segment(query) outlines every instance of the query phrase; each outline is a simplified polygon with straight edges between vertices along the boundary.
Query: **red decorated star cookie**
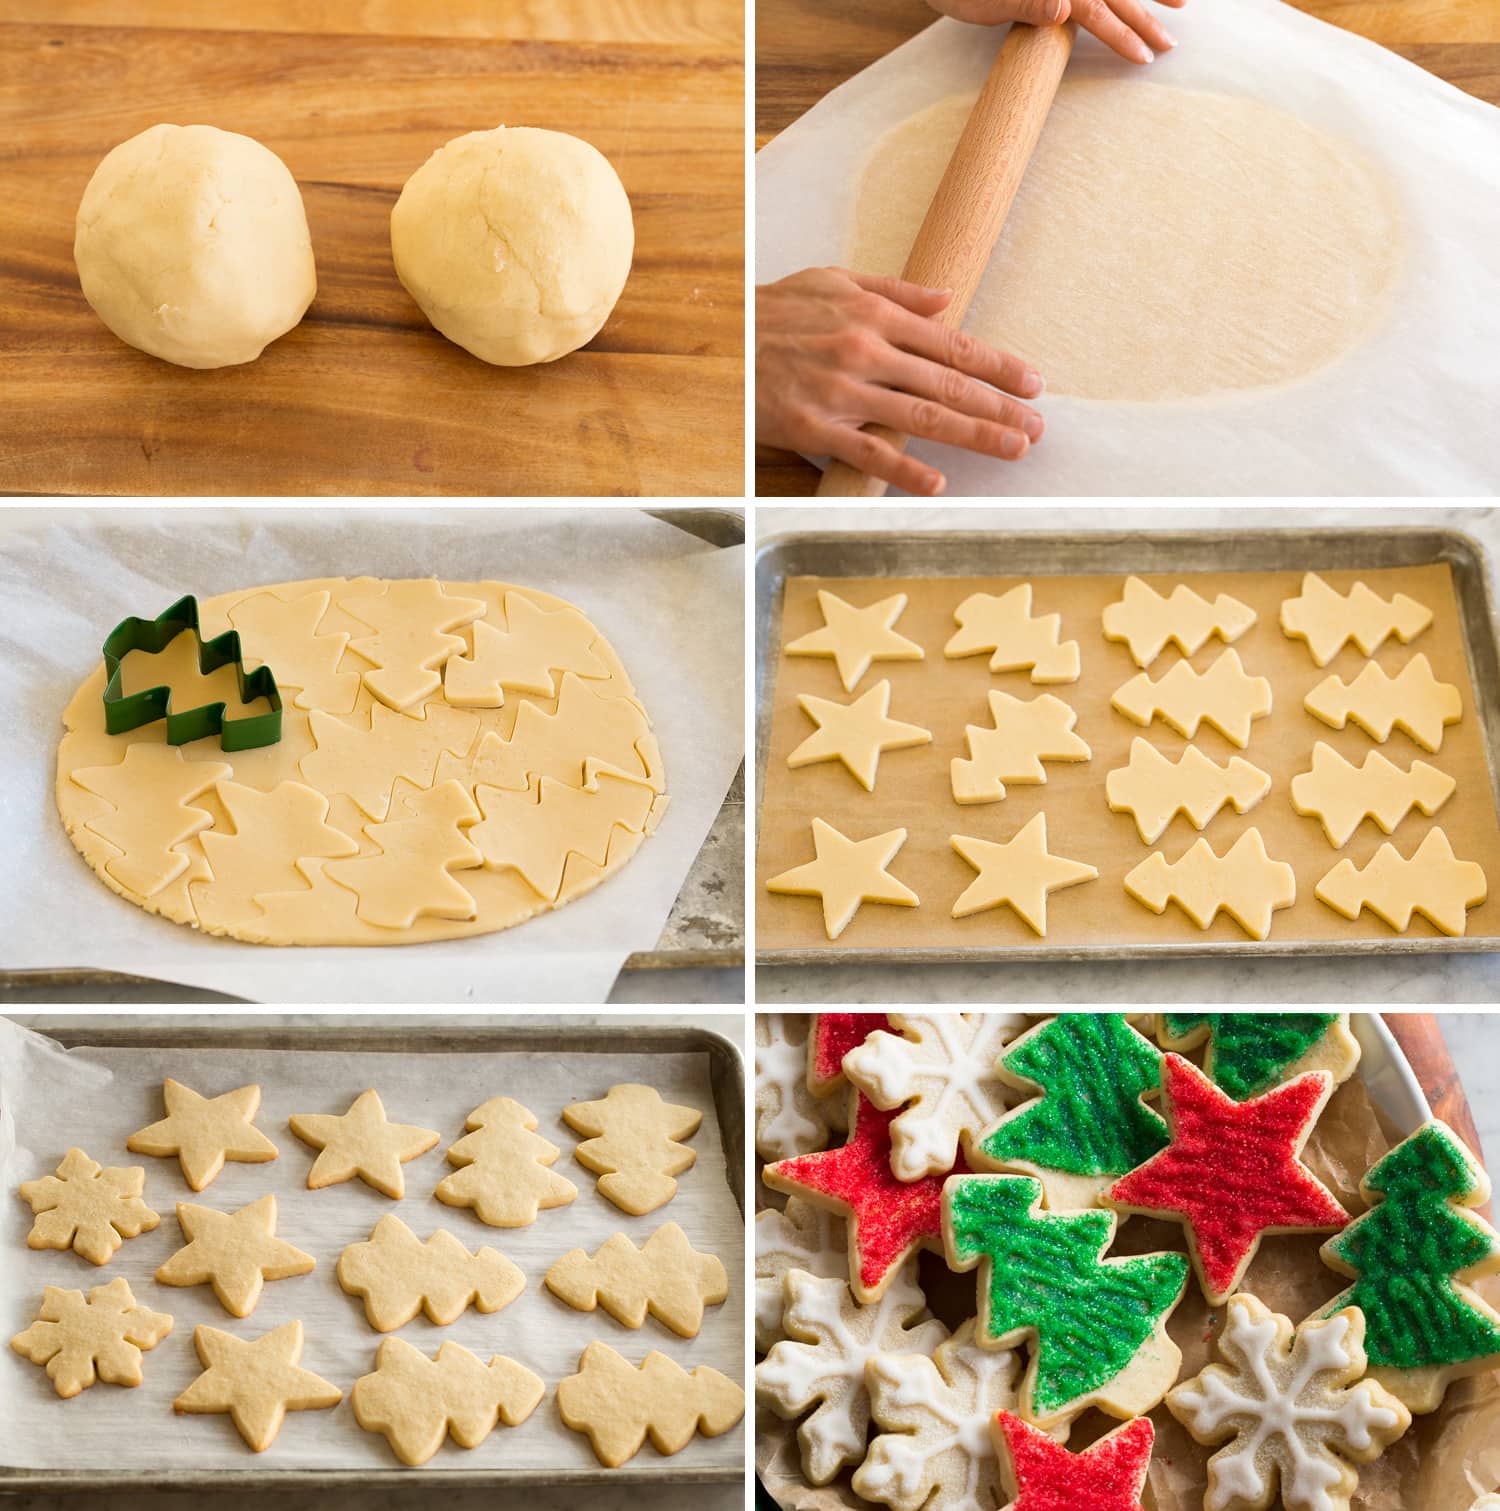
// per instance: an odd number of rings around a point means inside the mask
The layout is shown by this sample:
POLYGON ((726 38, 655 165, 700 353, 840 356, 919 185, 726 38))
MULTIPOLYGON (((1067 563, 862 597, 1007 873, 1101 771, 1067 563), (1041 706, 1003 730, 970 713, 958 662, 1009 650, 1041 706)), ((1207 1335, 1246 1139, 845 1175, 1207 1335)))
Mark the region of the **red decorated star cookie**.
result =
POLYGON ((842 1060, 850 1050, 864 1043, 869 1034, 878 1030, 890 1031, 887 1015, 875 1013, 820 1013, 815 1015, 813 1031, 809 1044, 807 1080, 810 1090, 817 1096, 827 1096, 844 1084, 842 1060))
POLYGON ((1102 1438, 1082 1453, 1073 1454, 1043 1432, 1006 1411, 1000 1411, 994 1422, 1002 1474, 1008 1495, 1014 1497, 1005 1511, 1142 1511, 1141 1500, 1154 1444, 1154 1428, 1149 1418, 1138 1417, 1102 1438))
POLYGON ((844 1146, 765 1165, 761 1176, 766 1185, 846 1215, 849 1221, 848 1252, 852 1291, 864 1305, 876 1302, 913 1251, 924 1246, 942 1252, 942 1185, 949 1174, 971 1174, 961 1150, 952 1169, 911 1182, 900 1182, 892 1172, 890 1125, 900 1110, 880 1111, 863 1094, 855 1092, 852 1107, 853 1132, 844 1146))
POLYGON ((1186 1226, 1192 1260, 1209 1303, 1221 1305, 1237 1288, 1265 1234, 1343 1229, 1351 1217, 1300 1159, 1303 1147, 1335 1084, 1328 1071, 1309 1072, 1257 1098, 1236 1103, 1185 1058, 1169 1053, 1162 1063, 1162 1110, 1173 1136, 1168 1147, 1115 1183, 1103 1201, 1118 1210, 1181 1220, 1186 1226))

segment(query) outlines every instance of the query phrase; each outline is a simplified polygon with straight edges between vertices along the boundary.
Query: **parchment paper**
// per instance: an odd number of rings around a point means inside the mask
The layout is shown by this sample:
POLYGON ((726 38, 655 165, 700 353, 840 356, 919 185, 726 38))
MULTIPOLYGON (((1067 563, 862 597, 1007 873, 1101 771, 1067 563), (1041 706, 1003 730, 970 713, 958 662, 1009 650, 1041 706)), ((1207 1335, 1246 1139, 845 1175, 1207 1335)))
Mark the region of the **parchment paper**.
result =
POLYGON ((719 549, 634 510, 299 509, 29 511, 0 536, 0 770, 0 827, 7 908, 0 925, 0 969, 90 967, 134 973, 270 1002, 602 1002, 628 955, 654 945, 743 757, 743 550, 719 549), (94 878, 63 832, 52 793, 62 710, 80 681, 98 663, 103 636, 127 614, 156 614, 186 591, 207 594, 316 574, 496 578, 547 589, 581 606, 617 649, 654 724, 666 766, 670 806, 658 830, 618 876, 574 904, 497 935, 392 949, 274 949, 213 937, 152 917, 116 896, 94 878))
MULTIPOLYGON (((547 1395, 529 1420, 515 1429, 500 1427, 472 1452, 447 1443, 426 1467, 564 1470, 598 1467, 586 1437, 563 1427, 556 1409, 555 1384, 575 1371, 585 1344, 599 1338, 636 1364, 653 1348, 689 1368, 706 1363, 736 1380, 743 1379, 743 1222, 728 1183, 705 1055, 578 1053, 470 1055, 63 1049, 0 1018, 0 1180, 9 1195, 0 1207, 0 1331, 6 1340, 33 1320, 45 1284, 86 1289, 124 1275, 140 1303, 175 1318, 173 1333, 143 1358, 144 1383, 133 1390, 99 1384, 66 1402, 57 1398, 44 1372, 7 1348, 0 1350, 0 1464, 38 1468, 399 1468, 383 1437, 358 1428, 347 1396, 354 1379, 373 1370, 380 1338, 398 1335, 431 1356, 449 1338, 487 1359, 500 1352, 526 1364, 547 1383, 547 1395), (395 1213, 423 1239, 445 1227, 472 1251, 486 1244, 507 1255, 527 1276, 522 1296, 488 1316, 471 1310, 441 1329, 420 1316, 394 1334, 377 1334, 334 1275, 340 1250, 365 1239, 384 1214, 395 1213), (679 1223, 695 1247, 720 1256, 731 1280, 725 1304, 707 1310, 699 1337, 684 1340, 653 1320, 632 1332, 601 1311, 577 1313, 542 1285, 546 1268, 574 1246, 593 1251, 616 1231, 639 1245, 667 1220, 679 1223), (670 1204, 644 1217, 629 1217, 596 1193, 593 1176, 571 1158, 578 1139, 560 1118, 562 1107, 631 1079, 655 1085, 668 1100, 702 1108, 706 1118, 691 1142, 698 1155, 670 1204), (296 1317, 305 1325, 304 1365, 345 1390, 335 1409, 292 1413, 265 1455, 252 1454, 226 1417, 175 1415, 170 1403, 200 1371, 191 1335, 199 1322, 250 1339, 296 1317), (468 1113, 492 1095, 520 1098, 539 1118, 538 1132, 564 1151, 554 1167, 579 1187, 578 1198, 522 1229, 498 1229, 431 1197, 468 1113), (314 1273, 267 1283, 250 1319, 230 1318, 207 1288, 157 1285, 153 1271, 184 1242, 174 1212, 179 1200, 230 1212, 269 1192, 278 1198, 278 1234, 318 1259, 314 1273), (125 1243, 108 1266, 97 1268, 75 1254, 27 1249, 30 1209, 13 1195, 19 1181, 52 1171, 72 1143, 103 1164, 146 1166, 145 1200, 163 1218, 158 1229, 125 1243), (268 1164, 229 1164, 201 1194, 188 1189, 176 1160, 130 1155, 123 1140, 163 1115, 160 1086, 166 1073, 209 1095, 258 1081, 264 1094, 256 1124, 276 1142, 281 1156, 268 1164), (357 1181, 312 1192, 304 1188, 315 1153, 286 1129, 292 1112, 339 1112, 371 1085, 380 1092, 389 1118, 438 1129, 442 1142, 405 1168, 406 1196, 394 1202, 357 1181)), ((732 1471, 744 1462, 742 1427, 664 1459, 648 1445, 617 1474, 652 1479, 675 1468, 732 1471)))
MULTIPOLYGON (((1090 36, 1079 34, 1069 78, 1146 77, 1156 84, 1256 97, 1360 148, 1385 169, 1407 221, 1407 248, 1388 319, 1372 338, 1317 375, 1282 389, 1203 402, 1158 404, 1042 398, 1049 432, 1021 464, 1009 464, 922 442, 912 450, 946 470, 952 495, 1489 495, 1500 483, 1500 431, 1493 423, 1493 395, 1500 384, 1500 266, 1492 252, 1500 237, 1500 113, 1375 44, 1300 13, 1280 0, 1220 0, 1174 12, 1171 26, 1181 45, 1146 69, 1121 61, 1090 36)), ((756 280, 770 282, 803 267, 846 262, 852 197, 871 146, 888 128, 945 96, 979 87, 1005 32, 944 19, 828 95, 758 154, 756 280)), ((1173 252, 1164 247, 1160 275, 1170 281, 1173 252)), ((1107 149, 1091 171, 1111 172, 1107 149)))
MULTIPOLYGON (((1468 913, 1468 935, 1500 938, 1500 831, 1449 566, 1319 572, 1340 593, 1362 580, 1383 598, 1401 590, 1434 610, 1434 623, 1407 646, 1390 640, 1373 657, 1391 676, 1416 653, 1426 654, 1437 677, 1460 687, 1465 717, 1447 728, 1440 753, 1427 753, 1399 730, 1381 747, 1351 723, 1337 732, 1302 709, 1304 695, 1331 673, 1352 680, 1365 660, 1352 644, 1319 669, 1304 642, 1285 637, 1278 623, 1281 601, 1300 592, 1301 572, 1189 573, 1146 578, 1162 594, 1181 581, 1208 599, 1224 591, 1258 611, 1257 623, 1233 645, 1248 674, 1272 681, 1273 713, 1255 722, 1244 751, 1205 723, 1191 742, 1158 719, 1144 729, 1109 707, 1112 694, 1138 671, 1126 645, 1102 638, 1102 609, 1122 596, 1124 576, 1064 576, 1027 579, 790 579, 786 584, 782 644, 822 625, 815 592, 825 586, 858 606, 904 591, 911 599, 895 628, 927 650, 922 662, 875 662, 855 692, 890 678, 892 717, 932 729, 930 745, 883 753, 874 793, 865 793, 838 762, 789 769, 786 756, 814 727, 795 702, 799 692, 846 701, 832 659, 781 656, 777 666, 757 857, 757 945, 760 950, 1055 945, 1246 943, 1249 936, 1224 913, 1203 932, 1173 903, 1158 917, 1124 892, 1123 876, 1156 848, 1175 862, 1201 837, 1184 816, 1176 818, 1154 847, 1143 845, 1131 814, 1110 812, 1103 789, 1106 773, 1127 764, 1132 739, 1142 737, 1175 762, 1189 743, 1221 765, 1237 754, 1272 775, 1272 790, 1244 816, 1227 806, 1202 833, 1219 856, 1248 828, 1259 828, 1270 856, 1294 866, 1298 901, 1274 915, 1269 942, 1436 937, 1438 930, 1418 915, 1402 937, 1367 910, 1350 922, 1313 896, 1317 881, 1346 856, 1362 868, 1387 838, 1409 856, 1429 828, 1442 826, 1460 858, 1478 860, 1491 880, 1491 898, 1468 913), (1294 812, 1289 779, 1310 767, 1313 745, 1321 739, 1357 766, 1375 748, 1404 769, 1417 757, 1457 778, 1457 790, 1431 820, 1414 811, 1389 838, 1367 821, 1340 852, 1331 847, 1318 820, 1294 812), (991 726, 986 693, 993 687, 1025 700, 1049 692, 1071 706, 1093 755, 1088 762, 1048 762, 1043 785, 1010 784, 999 803, 955 805, 949 763, 968 754, 965 725, 991 726), (889 868, 922 898, 916 909, 865 904, 837 941, 827 940, 817 899, 770 894, 765 880, 812 857, 810 821, 816 815, 857 840, 904 826, 910 835, 889 868), (1034 582, 1033 614, 1062 613, 1062 636, 1080 643, 1083 675, 1077 683, 1035 687, 1025 672, 990 674, 987 655, 947 660, 942 648, 955 630, 954 608, 974 590, 999 594, 1023 580, 1034 582), (1050 895, 1045 942, 1008 907, 953 920, 951 906, 976 873, 949 844, 954 833, 997 841, 1009 839, 1038 811, 1046 814, 1049 852, 1097 866, 1098 879, 1050 895)), ((1203 671, 1226 648, 1215 636, 1191 660, 1203 671)), ((1178 656, 1171 647, 1147 670, 1158 682, 1178 656)))

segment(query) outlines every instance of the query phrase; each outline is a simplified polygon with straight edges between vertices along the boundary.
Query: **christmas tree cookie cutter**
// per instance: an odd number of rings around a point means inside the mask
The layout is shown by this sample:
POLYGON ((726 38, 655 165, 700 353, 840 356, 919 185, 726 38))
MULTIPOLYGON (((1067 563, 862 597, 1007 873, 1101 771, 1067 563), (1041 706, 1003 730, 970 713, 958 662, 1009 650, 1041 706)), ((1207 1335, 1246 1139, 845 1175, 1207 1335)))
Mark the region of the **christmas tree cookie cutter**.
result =
POLYGON ((226 753, 277 744, 282 733, 282 704, 273 673, 266 664, 246 673, 239 633, 233 629, 206 641, 201 636, 198 601, 192 594, 184 596, 153 620, 130 616, 119 623, 104 641, 102 650, 107 676, 103 697, 106 731, 113 736, 165 719, 167 743, 177 746, 217 734, 226 753), (186 630, 195 636, 199 671, 205 676, 224 666, 234 665, 242 705, 247 706, 264 697, 270 710, 260 714, 227 715, 225 702, 211 703, 183 711, 171 710, 171 686, 161 685, 127 695, 122 692, 122 665, 132 650, 155 656, 186 630))

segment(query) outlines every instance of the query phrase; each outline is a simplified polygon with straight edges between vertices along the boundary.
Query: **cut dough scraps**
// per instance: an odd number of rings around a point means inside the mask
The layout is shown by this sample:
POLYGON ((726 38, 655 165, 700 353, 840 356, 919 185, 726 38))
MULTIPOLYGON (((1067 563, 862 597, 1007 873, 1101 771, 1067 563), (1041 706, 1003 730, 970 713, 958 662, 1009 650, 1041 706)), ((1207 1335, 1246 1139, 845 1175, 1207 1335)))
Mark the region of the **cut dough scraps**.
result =
POLYGON ((374 632, 349 641, 350 648, 372 666, 363 675, 364 686, 383 703, 399 711, 409 710, 442 686, 440 668, 453 655, 466 649, 463 638, 450 632, 484 615, 487 606, 483 600, 451 596, 433 578, 391 582, 379 593, 343 598, 340 608, 374 632))
POLYGON ((952 847, 980 873, 953 905, 952 917, 960 918, 1008 904, 1037 935, 1046 936, 1048 893, 1098 878, 1096 867, 1051 854, 1047 847, 1046 814, 1038 813, 1010 841, 998 843, 960 835, 951 836, 952 847))
POLYGON ((1148 726, 1157 716, 1190 740, 1195 737, 1200 723, 1209 723, 1240 749, 1248 746, 1253 720, 1270 715, 1272 708, 1272 689, 1269 679, 1247 675, 1235 650, 1224 650, 1203 674, 1198 672, 1186 661, 1179 661, 1156 683, 1143 671, 1116 690, 1110 702, 1115 709, 1139 725, 1148 726))
POLYGON ((1433 611, 1399 591, 1387 602, 1362 582, 1357 582, 1347 596, 1340 594, 1314 572, 1304 575, 1300 595, 1281 603, 1280 626, 1289 638, 1305 640, 1316 666, 1322 667, 1332 660, 1351 639, 1366 657, 1372 656, 1390 635, 1407 644, 1432 623, 1433 611))
POLYGON ((1366 906, 1398 932, 1406 932, 1414 912, 1423 914, 1442 934, 1461 937, 1466 931, 1466 912, 1487 900, 1487 880, 1480 864, 1456 859, 1443 829, 1431 829, 1408 860, 1391 843, 1382 844, 1371 861, 1362 870, 1344 858, 1316 884, 1315 896, 1343 915, 1354 920, 1366 906))
POLYGON ((1105 639, 1126 644, 1137 666, 1147 669, 1171 642, 1187 656, 1192 656, 1215 634, 1226 644, 1233 644, 1257 621, 1256 611, 1225 593, 1218 594, 1211 604, 1184 584, 1179 584, 1165 598, 1143 580, 1133 575, 1126 579, 1122 599, 1107 606, 1101 614, 1105 639))
POLYGON ((887 872, 888 865, 908 838, 905 828, 854 841, 820 818, 812 819, 812 833, 816 859, 770 878, 766 884, 768 892, 821 898, 828 939, 836 940, 844 931, 864 902, 872 902, 911 907, 919 905, 917 893, 887 872))
POLYGON ((1386 742, 1395 728, 1403 729, 1425 751, 1436 752, 1442 747, 1445 726, 1461 721, 1462 697, 1456 685, 1437 681, 1425 654, 1417 654, 1391 679, 1377 663, 1369 662, 1350 684, 1333 673, 1306 695, 1304 706, 1312 715, 1339 730, 1351 719, 1378 743, 1386 742))
POLYGON ((907 606, 907 594, 896 594, 860 609, 827 590, 819 590, 817 595, 825 626, 802 636, 784 646, 786 656, 833 658, 845 692, 852 692, 874 660, 923 660, 926 654, 920 646, 895 631, 893 625, 907 606))
POLYGON ((1311 769, 1294 777, 1289 785, 1293 806, 1299 814, 1318 817, 1333 848, 1342 849, 1366 817, 1373 819, 1383 832, 1390 835, 1414 807, 1430 818, 1442 807, 1457 788, 1455 779, 1418 759, 1405 771, 1376 751, 1371 751, 1357 768, 1322 740, 1314 745, 1311 769))
POLYGON ((1269 936, 1274 911, 1292 906, 1296 897, 1295 875, 1291 865, 1268 858, 1260 832, 1252 827, 1220 858, 1206 839, 1200 839, 1178 861, 1169 864, 1162 852, 1155 852, 1128 873, 1124 881, 1125 891, 1154 913, 1162 914, 1169 902, 1175 902, 1200 929, 1208 929, 1221 909, 1230 915, 1252 939, 1263 940, 1269 936))
POLYGON ((1110 810, 1131 812, 1143 843, 1154 844, 1180 812, 1200 832, 1223 806, 1230 803, 1240 815, 1252 810, 1271 788, 1271 776, 1240 757, 1233 757, 1222 767, 1193 746, 1188 746, 1178 761, 1172 761, 1138 736, 1132 742, 1128 765, 1108 772, 1104 786, 1110 810))
POLYGON ((986 593, 973 593, 957 607, 954 617, 960 627, 944 647, 945 657, 955 659, 993 651, 988 670, 994 673, 1029 669, 1033 685, 1077 682, 1082 664, 1077 641, 1060 641, 1061 614, 1032 617, 1032 585, 1026 582, 997 597, 986 593))
POLYGON ((954 758, 949 769, 954 800, 960 805, 996 801, 1005 797, 1006 783, 1035 784, 1047 781, 1043 761, 1089 761, 1092 749, 1073 731, 1077 716, 1072 708, 1052 694, 1043 694, 1027 702, 994 689, 987 694, 993 729, 970 725, 965 728, 969 759, 954 758))
POLYGON ((555 697, 558 691, 554 672, 573 672, 585 678, 607 678, 610 669, 592 649, 599 633, 586 618, 572 607, 546 611, 523 594, 512 592, 504 596, 506 625, 503 630, 483 619, 473 622, 473 656, 452 655, 445 664, 445 696, 450 705, 470 707, 500 707, 504 701, 503 688, 555 697))
POLYGON ((843 704, 805 694, 798 697, 799 708, 819 727, 799 744, 786 759, 789 767, 796 768, 831 760, 839 760, 866 791, 874 790, 880 756, 885 750, 909 748, 931 742, 931 731, 888 717, 891 687, 886 679, 868 690, 852 703, 843 704))

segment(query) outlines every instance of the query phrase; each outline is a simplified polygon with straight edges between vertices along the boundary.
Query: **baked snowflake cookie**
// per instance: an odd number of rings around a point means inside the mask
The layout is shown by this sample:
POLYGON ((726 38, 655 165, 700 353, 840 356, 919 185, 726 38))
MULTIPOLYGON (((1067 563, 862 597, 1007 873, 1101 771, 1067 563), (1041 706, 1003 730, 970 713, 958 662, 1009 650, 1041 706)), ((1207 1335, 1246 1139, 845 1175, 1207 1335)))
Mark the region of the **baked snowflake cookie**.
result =
POLYGON ((1357 1307, 1347 1307, 1294 1332, 1289 1319, 1271 1312, 1251 1294, 1233 1296, 1217 1346, 1222 1360, 1167 1393, 1167 1407, 1201 1444, 1226 1443, 1209 1460, 1205 1511, 1265 1511, 1277 1501, 1294 1511, 1346 1511, 1359 1480, 1356 1465, 1373 1461, 1410 1426, 1411 1416, 1402 1403, 1373 1379, 1365 1379, 1364 1316, 1357 1307))
POLYGON ((819 1277, 847 1278, 849 1271, 843 1216, 800 1197, 789 1197, 782 1212, 768 1206, 755 1216, 755 1331, 757 1351, 765 1353, 785 1336, 782 1324, 784 1305, 783 1278, 789 1270, 797 1269, 819 1277))
POLYGON ((1326 1070, 1337 1084, 1349 1079, 1360 1061, 1360 1044, 1351 1031, 1349 1013, 1330 1013, 1164 1012, 1158 1015, 1158 1039, 1164 1048, 1185 1055, 1206 1043, 1204 1066, 1208 1076, 1238 1101, 1252 1097, 1296 1075, 1313 1070, 1326 1070))
POLYGON ((826 1147, 836 1118, 840 1097, 816 1095, 809 1083, 810 1019, 804 1014, 757 1014, 755 1026, 755 1142, 757 1152, 763 1160, 780 1160, 826 1147))
POLYGON ((145 1174, 144 1167, 103 1168, 78 1147, 69 1148, 54 1174, 21 1183, 18 1194, 31 1206, 35 1220, 26 1238, 29 1249, 72 1250, 98 1267, 108 1263, 124 1241, 157 1228, 161 1218, 143 1200, 145 1174))

